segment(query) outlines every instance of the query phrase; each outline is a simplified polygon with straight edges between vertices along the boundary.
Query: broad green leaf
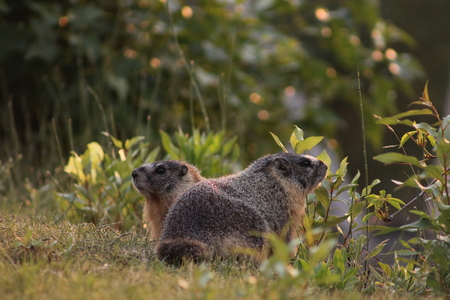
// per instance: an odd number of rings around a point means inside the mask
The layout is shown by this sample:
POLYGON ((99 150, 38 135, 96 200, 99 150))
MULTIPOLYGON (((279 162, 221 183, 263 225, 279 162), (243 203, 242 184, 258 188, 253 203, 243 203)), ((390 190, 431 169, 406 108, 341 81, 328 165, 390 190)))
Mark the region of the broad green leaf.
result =
POLYGON ((392 116, 392 118, 400 119, 406 117, 410 116, 425 115, 434 115, 433 111, 427 108, 425 109, 415 110, 411 110, 392 116))
POLYGON ((385 117, 387 118, 383 118, 376 121, 377 124, 384 125, 395 125, 402 124, 408 126, 413 127, 414 123, 414 122, 408 119, 401 120, 391 117, 385 117))
POLYGON ((439 227, 434 225, 431 220, 422 218, 419 221, 405 225, 404 225, 399 228, 404 229, 418 229, 416 228, 423 229, 428 229, 441 230, 443 229, 439 227))
POLYGON ((141 141, 145 139, 145 137, 143 136, 137 136, 125 141, 125 149, 128 150, 141 141))
POLYGON ((353 188, 358 186, 358 184, 347 184, 342 187, 336 192, 335 197, 339 196, 342 193, 353 188))
POLYGON ((342 254, 341 250, 337 249, 334 251, 333 262, 334 268, 342 274, 344 274, 345 270, 345 265, 344 258, 342 255, 342 254))
MULTIPOLYGON (((446 141, 441 141, 442 142, 446 142, 450 141, 450 115, 448 115, 442 119, 442 123, 439 129, 438 130, 438 136, 441 137, 445 138, 446 141), (442 131, 443 128, 443 133, 442 131)), ((440 139, 442 140, 442 138, 440 139)))
POLYGON ((353 217, 354 218, 361 213, 363 208, 365 207, 365 203, 363 202, 355 202, 357 203, 353 203, 350 207, 349 212, 353 217))
POLYGON ((448 168, 450 165, 450 144, 449 140, 445 139, 444 139, 440 141, 436 148, 436 154, 437 154, 440 165, 444 167, 444 168, 448 168))
POLYGON ((347 158, 349 157, 346 157, 341 161, 339 169, 336 172, 336 174, 342 177, 344 177, 346 175, 347 171, 347 164, 348 166, 347 158))
POLYGON ((284 152, 288 153, 288 152, 284 145, 283 144, 277 136, 271 132, 270 133, 279 147, 281 147, 284 152))
POLYGON ((443 175, 443 168, 437 165, 427 165, 425 168, 425 170, 430 178, 434 178, 440 181, 441 182, 445 182, 443 175))
POLYGON ((323 205, 324 207, 328 207, 330 203, 330 200, 328 192, 324 187, 320 186, 317 188, 316 188, 314 192, 319 202, 320 201, 323 205))
POLYGON ((88 144, 87 147, 89 150, 90 161, 92 165, 92 166, 96 166, 100 165, 104 158, 104 152, 101 146, 96 142, 92 142, 88 144))
POLYGON ((232 138, 227 142, 226 142, 222 148, 222 156, 227 156, 231 151, 233 147, 236 143, 238 137, 236 136, 235 136, 232 138))
POLYGON ((327 175, 331 175, 331 172, 330 167, 332 162, 331 159, 326 150, 323 150, 321 154, 319 154, 316 158, 324 162, 328 167, 327 171, 327 175))
POLYGON ((303 130, 296 126, 295 127, 291 135, 290 140, 291 145, 294 150, 297 143, 297 142, 303 140, 304 138, 303 130))
POLYGON ((74 175, 77 179, 78 182, 84 183, 86 178, 84 172, 82 164, 81 159, 76 153, 72 152, 72 156, 69 158, 69 162, 67 164, 64 168, 64 170, 66 173, 74 175))
POLYGON ((374 157, 374 159, 386 164, 400 163, 404 163, 413 165, 418 167, 423 168, 423 164, 415 157, 402 154, 398 153, 391 152, 389 153, 381 154, 374 157))
POLYGON ((388 276, 389 278, 392 277, 392 271, 391 267, 387 264, 380 262, 378 262, 378 264, 381 268, 382 269, 384 274, 388 276))
POLYGON ((162 138, 162 144, 164 149, 171 158, 175 160, 180 159, 179 149, 172 143, 171 139, 167 133, 162 130, 160 130, 161 140, 162 138))
POLYGON ((313 137, 309 137, 301 141, 298 141, 298 142, 295 147, 295 151, 297 154, 301 154, 308 150, 310 150, 316 146, 316 145, 322 141, 324 137, 320 136, 311 136, 313 137))

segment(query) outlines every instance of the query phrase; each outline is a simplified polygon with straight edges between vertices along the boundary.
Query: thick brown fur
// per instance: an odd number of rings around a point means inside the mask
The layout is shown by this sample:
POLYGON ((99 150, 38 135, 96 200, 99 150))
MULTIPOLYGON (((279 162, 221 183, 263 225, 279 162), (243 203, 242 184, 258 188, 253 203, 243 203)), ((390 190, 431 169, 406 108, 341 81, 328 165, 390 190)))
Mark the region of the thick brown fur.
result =
POLYGON ((263 258, 268 252, 266 244, 265 234, 271 232, 284 236, 286 241, 293 239, 295 227, 301 224, 305 209, 305 199, 308 193, 314 190, 325 177, 327 168, 323 162, 311 156, 283 153, 266 156, 257 160, 242 172, 216 179, 210 179, 201 181, 185 192, 170 209, 165 221, 160 241, 157 247, 158 258, 169 263, 177 264, 187 259, 199 260, 220 257, 225 257, 241 253, 254 253, 263 258))
POLYGON ((204 179, 200 174, 199 170, 193 166, 185 162, 179 161, 158 161, 146 164, 132 171, 133 183, 135 187, 146 199, 144 207, 143 219, 150 227, 150 235, 152 239, 158 239, 161 233, 164 220, 171 206, 175 203, 177 198, 184 192, 191 187, 197 182, 204 179))

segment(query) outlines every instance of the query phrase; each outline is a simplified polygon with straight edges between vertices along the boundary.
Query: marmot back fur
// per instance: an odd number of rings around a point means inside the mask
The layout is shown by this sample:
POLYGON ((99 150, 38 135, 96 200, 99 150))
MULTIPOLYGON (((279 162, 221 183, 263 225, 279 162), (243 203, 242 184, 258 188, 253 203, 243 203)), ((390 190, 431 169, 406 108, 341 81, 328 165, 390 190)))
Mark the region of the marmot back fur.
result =
POLYGON ((196 184, 182 195, 170 210, 165 220, 160 242, 157 247, 158 258, 167 262, 175 264, 182 262, 185 258, 191 258, 195 261, 217 257, 225 257, 242 249, 249 249, 264 257, 266 240, 263 233, 273 232, 277 234, 287 233, 285 239, 289 242, 295 226, 300 225, 305 211, 305 201, 306 195, 319 185, 326 175, 327 166, 321 161, 311 156, 285 153, 279 153, 266 156, 257 160, 246 169, 237 174, 215 179, 206 179, 196 184))
POLYGON ((133 183, 135 187, 146 199, 144 207, 143 220, 149 224, 150 228, 150 235, 152 239, 156 239, 160 237, 163 223, 169 209, 175 202, 178 197, 197 182, 204 179, 200 174, 199 170, 193 166, 185 162, 179 161, 159 161, 146 164, 132 171, 133 183))

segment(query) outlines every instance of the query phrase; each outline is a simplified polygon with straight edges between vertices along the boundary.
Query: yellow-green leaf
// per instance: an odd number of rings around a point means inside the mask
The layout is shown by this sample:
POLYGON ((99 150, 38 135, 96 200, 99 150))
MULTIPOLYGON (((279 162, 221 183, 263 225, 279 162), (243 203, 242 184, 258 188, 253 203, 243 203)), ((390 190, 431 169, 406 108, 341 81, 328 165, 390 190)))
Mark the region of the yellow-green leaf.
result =
POLYGON ((278 137, 274 134, 271 131, 270 133, 274 139, 278 146, 280 146, 283 150, 284 152, 288 153, 287 149, 285 147, 278 137))

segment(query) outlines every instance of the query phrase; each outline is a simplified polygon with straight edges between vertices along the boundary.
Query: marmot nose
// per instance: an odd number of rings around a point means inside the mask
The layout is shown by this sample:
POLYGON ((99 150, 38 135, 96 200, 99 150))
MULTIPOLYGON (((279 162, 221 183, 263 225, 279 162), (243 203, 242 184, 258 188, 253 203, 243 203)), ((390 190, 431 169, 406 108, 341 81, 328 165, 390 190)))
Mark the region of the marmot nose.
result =
POLYGON ((133 178, 136 178, 138 174, 138 169, 134 169, 131 174, 133 178))

